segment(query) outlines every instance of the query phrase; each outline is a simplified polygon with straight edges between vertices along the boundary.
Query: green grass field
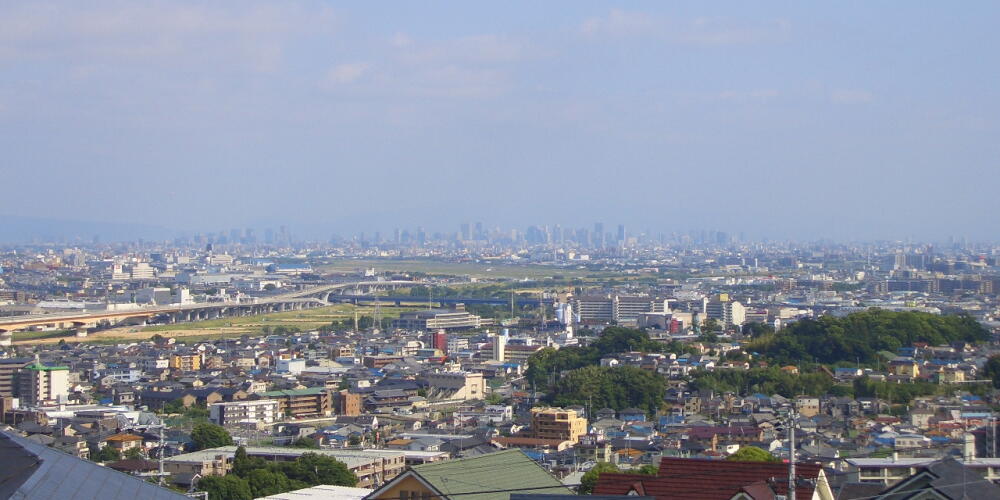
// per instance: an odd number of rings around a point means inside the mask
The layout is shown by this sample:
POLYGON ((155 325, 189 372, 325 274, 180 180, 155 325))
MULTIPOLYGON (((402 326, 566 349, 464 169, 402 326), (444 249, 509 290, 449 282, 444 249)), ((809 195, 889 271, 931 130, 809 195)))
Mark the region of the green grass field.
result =
POLYGON ((64 337, 75 337, 75 332, 68 330, 51 330, 47 331, 32 331, 12 332, 12 340, 16 341, 37 340, 64 337))
MULTIPOLYGON (((301 331, 308 331, 334 322, 353 319, 356 309, 359 316, 372 315, 375 308, 368 306, 355 306, 351 304, 338 304, 319 308, 296 311, 291 311, 254 316, 226 318, 194 322, 165 325, 154 325, 143 328, 142 332, 160 332, 206 330, 206 336, 217 338, 247 333, 252 334, 263 333, 265 327, 274 328, 278 327, 295 328, 301 331), (211 330, 221 330, 225 332, 212 333, 211 330)), ((380 310, 383 317, 397 317, 403 312, 421 309, 418 307, 396 307, 392 305, 383 305, 380 310)))

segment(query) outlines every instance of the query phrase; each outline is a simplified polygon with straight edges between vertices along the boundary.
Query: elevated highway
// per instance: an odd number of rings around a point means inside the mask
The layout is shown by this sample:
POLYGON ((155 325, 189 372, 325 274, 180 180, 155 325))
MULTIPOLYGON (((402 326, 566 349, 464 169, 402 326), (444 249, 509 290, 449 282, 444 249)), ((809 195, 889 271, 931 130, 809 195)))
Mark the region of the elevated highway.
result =
POLYGON ((0 345, 10 345, 13 332, 43 328, 76 330, 80 332, 88 328, 103 326, 145 325, 151 322, 162 323, 176 323, 232 317, 251 316, 255 315, 312 308, 324 306, 326 302, 313 298, 271 298, 252 302, 214 302, 142 308, 117 311, 106 311, 40 314, 0 318, 0 345))
POLYGON ((326 302, 331 295, 358 295, 375 290, 395 289, 401 287, 434 285, 426 282, 402 280, 388 280, 384 281, 370 281, 350 282, 320 285, 284 293, 271 297, 275 299, 285 299, 314 297, 326 302))

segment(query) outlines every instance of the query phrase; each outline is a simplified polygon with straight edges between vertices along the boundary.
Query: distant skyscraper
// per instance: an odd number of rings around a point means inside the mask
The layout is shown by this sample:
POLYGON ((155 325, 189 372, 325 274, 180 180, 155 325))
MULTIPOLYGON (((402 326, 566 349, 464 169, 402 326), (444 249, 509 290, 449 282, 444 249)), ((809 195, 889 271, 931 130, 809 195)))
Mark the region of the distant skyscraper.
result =
POLYGON ((604 246, 604 230, 603 223, 598 222, 594 224, 594 231, 592 235, 593 241, 593 245, 599 248, 604 246))
POLYGON ((624 243, 626 240, 626 231, 625 226, 624 224, 620 224, 618 225, 617 234, 617 241, 620 243, 624 243))
POLYGON ((460 227, 461 237, 462 241, 467 241, 471 240, 470 223, 462 223, 460 227))
POLYGON ((474 236, 476 240, 486 240, 486 235, 484 231, 482 222, 476 222, 475 227, 475 234, 474 236))

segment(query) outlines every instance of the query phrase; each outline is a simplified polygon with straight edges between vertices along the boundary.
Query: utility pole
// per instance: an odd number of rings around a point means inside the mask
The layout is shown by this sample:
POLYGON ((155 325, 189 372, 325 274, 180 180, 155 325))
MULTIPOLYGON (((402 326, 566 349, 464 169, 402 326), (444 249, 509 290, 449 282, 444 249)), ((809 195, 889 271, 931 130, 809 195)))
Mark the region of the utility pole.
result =
POLYGON ((796 485, 795 454, 795 426, 796 418, 794 405, 792 406, 789 415, 789 459, 788 482, 788 492, 787 496, 788 500, 796 500, 796 494, 795 489, 796 485))
POLYGON ((162 488, 164 485, 164 450, 165 446, 164 435, 165 422, 161 422, 159 429, 158 471, 158 483, 162 488))

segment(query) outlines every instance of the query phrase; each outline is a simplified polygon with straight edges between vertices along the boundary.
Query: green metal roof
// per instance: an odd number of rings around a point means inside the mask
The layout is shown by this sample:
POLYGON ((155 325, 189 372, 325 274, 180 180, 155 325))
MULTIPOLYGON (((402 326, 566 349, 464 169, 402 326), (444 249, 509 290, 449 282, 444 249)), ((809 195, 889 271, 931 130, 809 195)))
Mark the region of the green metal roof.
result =
POLYGON ((314 395, 323 393, 329 391, 324 387, 314 387, 310 388, 291 390, 281 390, 259 393, 264 396, 293 396, 314 395))
POLYGON ((511 493, 574 494, 566 487, 520 450, 513 449, 470 458, 437 462, 414 466, 410 469, 445 496, 458 495, 455 500, 509 500, 511 493), (481 491, 495 491, 491 493, 464 494, 481 491), (517 490, 515 491, 497 491, 495 490, 517 490))
POLYGON ((69 367, 63 366, 49 366, 43 365, 39 363, 33 363, 24 367, 26 369, 37 371, 65 371, 69 370, 69 367))

